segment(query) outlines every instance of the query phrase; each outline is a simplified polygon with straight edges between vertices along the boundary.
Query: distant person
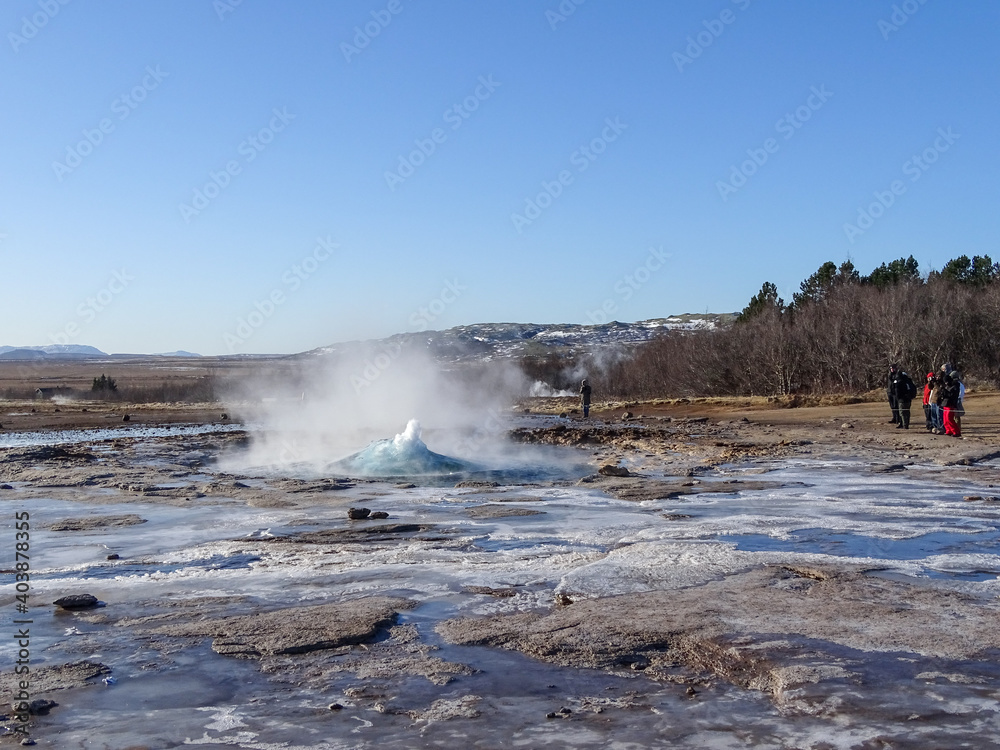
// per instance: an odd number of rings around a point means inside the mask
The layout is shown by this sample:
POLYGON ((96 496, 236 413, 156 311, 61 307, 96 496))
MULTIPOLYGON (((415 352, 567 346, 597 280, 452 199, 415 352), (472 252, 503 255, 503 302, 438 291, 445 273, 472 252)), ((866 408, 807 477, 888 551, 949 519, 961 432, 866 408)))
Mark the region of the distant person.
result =
POLYGON ((589 417, 589 412, 591 400, 591 394, 592 390, 588 380, 584 378, 580 390, 584 418, 589 417))
POLYGON ((961 384, 954 371, 946 373, 943 389, 944 419, 944 434, 956 437, 961 437, 961 428, 957 413, 961 392, 961 384))
POLYGON ((961 421, 965 413, 964 406, 964 399, 966 388, 961 373, 957 370, 953 370, 952 375, 957 382, 959 387, 958 400, 955 416, 955 420, 958 426, 958 432, 961 433, 961 421))
POLYGON ((926 431, 933 432, 936 426, 936 421, 934 411, 936 404, 930 400, 936 385, 936 380, 934 372, 929 372, 926 377, 924 386, 922 403, 925 416, 925 427, 926 431))
POLYGON ((935 434, 944 434, 943 407, 944 409, 944 375, 941 371, 940 373, 935 374, 930 399, 934 424, 932 431, 935 434))
POLYGON ((890 397, 895 403, 895 420, 897 429, 909 429, 911 411, 911 403, 916 394, 916 387, 909 375, 901 369, 897 368, 894 379, 890 382, 890 397))
POLYGON ((892 416, 890 423, 894 424, 898 424, 898 409, 895 394, 895 380, 898 372, 898 368, 896 364, 892 364, 889 368, 886 390, 892 416))

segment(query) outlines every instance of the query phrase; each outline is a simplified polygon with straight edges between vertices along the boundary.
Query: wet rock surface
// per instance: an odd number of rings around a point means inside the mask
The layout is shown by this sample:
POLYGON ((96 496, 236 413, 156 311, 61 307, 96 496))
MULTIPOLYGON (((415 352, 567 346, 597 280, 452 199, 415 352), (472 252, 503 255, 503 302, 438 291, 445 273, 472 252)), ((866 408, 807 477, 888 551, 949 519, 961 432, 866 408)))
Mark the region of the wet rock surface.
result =
POLYGON ((490 504, 467 509, 466 513, 469 517, 485 519, 525 516, 543 515, 544 511, 525 508, 511 507, 498 504, 496 505, 490 504))
MULTIPOLYGON (((84 660, 58 665, 44 665, 32 670, 30 680, 32 696, 38 696, 61 690, 65 690, 99 684, 102 678, 112 673, 111 667, 99 662, 84 660)), ((16 693, 19 677, 11 671, 5 670, 0 676, 0 692, 3 696, 3 701, 9 704, 16 693)))
POLYGON ((122 515, 94 516, 64 519, 52 522, 46 527, 51 531, 84 531, 109 527, 120 527, 146 523, 146 520, 135 514, 126 514, 122 515))
MULTIPOLYGON (((858 704, 877 699, 884 687, 862 680, 864 661, 895 669, 921 662, 958 673, 969 663, 991 663, 1000 646, 1000 634, 993 625, 1000 614, 1000 604, 949 591, 876 578, 852 567, 811 568, 779 567, 752 570, 700 586, 669 592, 654 592, 595 599, 566 597, 566 604, 546 612, 445 620, 436 629, 449 643, 506 648, 562 666, 616 671, 641 665, 646 674, 670 680, 680 665, 697 673, 768 694, 775 702, 804 709, 825 692, 821 683, 849 681, 858 695, 858 704)), ((1000 681, 993 679, 992 689, 1000 689, 1000 681)))
POLYGON ((212 650, 219 654, 250 658, 305 653, 363 643, 371 640, 394 623, 399 612, 413 606, 405 600, 373 597, 341 603, 297 608, 289 608, 235 617, 207 617, 194 622, 180 622, 152 628, 149 632, 168 637, 212 637, 212 650))

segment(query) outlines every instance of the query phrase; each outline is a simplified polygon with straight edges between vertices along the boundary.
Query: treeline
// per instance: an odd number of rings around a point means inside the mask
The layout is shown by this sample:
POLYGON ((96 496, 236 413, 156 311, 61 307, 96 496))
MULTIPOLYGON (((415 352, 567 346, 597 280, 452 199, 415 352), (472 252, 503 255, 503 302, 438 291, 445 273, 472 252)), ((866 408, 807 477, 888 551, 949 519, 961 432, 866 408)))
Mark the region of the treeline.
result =
POLYGON ((1000 388, 1000 265, 987 256, 959 257, 923 277, 913 256, 883 264, 864 277, 848 261, 839 266, 829 261, 802 283, 788 305, 770 282, 764 283, 730 327, 706 332, 671 332, 642 346, 634 355, 605 369, 599 376, 602 391, 610 397, 631 398, 730 395, 765 395, 840 393, 856 394, 884 387, 888 365, 898 362, 919 384, 926 373, 949 361, 964 373, 967 383, 1000 388))

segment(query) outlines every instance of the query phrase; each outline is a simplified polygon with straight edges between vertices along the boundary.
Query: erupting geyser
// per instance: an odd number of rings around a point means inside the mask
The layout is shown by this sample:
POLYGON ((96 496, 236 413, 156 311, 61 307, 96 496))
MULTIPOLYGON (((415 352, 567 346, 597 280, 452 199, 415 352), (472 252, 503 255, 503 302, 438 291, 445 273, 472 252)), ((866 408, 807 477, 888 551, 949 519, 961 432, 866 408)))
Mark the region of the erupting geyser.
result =
POLYGON ((471 471, 475 468, 469 463, 430 451, 420 437, 420 423, 415 419, 411 419, 403 432, 390 439, 376 440, 360 451, 330 465, 330 468, 357 476, 392 476, 437 475, 471 471))

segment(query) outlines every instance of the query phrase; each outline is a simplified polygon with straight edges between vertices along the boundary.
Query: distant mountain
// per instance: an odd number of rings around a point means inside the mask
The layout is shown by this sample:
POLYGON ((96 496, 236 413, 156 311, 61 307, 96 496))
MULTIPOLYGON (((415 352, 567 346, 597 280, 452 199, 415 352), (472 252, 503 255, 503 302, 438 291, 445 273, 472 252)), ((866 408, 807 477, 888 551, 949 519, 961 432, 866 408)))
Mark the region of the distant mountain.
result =
POLYGON ((40 360, 49 358, 47 354, 38 350, 24 348, 0 347, 0 360, 40 360))
POLYGON ((687 314, 631 323, 612 322, 601 325, 492 323, 457 326, 446 330, 404 333, 377 340, 344 342, 312 350, 296 356, 333 356, 378 348, 393 348, 397 346, 424 345, 438 361, 455 362, 577 353, 602 348, 642 343, 670 330, 709 330, 728 324, 734 318, 734 314, 687 314))
POLYGON ((150 356, 175 357, 180 357, 195 358, 202 357, 202 355, 196 353, 180 350, 177 351, 164 353, 157 353, 150 356))
POLYGON ((0 359, 33 359, 104 357, 109 356, 92 346, 80 345, 72 345, 52 344, 54 345, 17 347, 9 346, 0 346, 0 359))

